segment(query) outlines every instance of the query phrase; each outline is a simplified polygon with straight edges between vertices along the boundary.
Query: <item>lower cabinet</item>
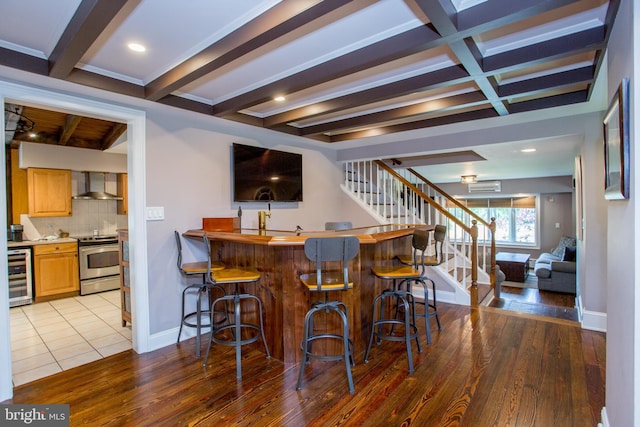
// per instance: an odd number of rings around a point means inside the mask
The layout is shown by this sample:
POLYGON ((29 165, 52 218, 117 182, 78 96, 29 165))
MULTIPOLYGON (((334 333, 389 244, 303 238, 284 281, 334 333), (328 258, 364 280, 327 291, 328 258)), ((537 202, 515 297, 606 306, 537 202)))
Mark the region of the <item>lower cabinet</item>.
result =
POLYGON ((78 249, 77 243, 54 243, 53 244, 35 245, 33 248, 34 258, 34 291, 36 303, 37 302, 66 297, 79 294, 79 282, 78 249))

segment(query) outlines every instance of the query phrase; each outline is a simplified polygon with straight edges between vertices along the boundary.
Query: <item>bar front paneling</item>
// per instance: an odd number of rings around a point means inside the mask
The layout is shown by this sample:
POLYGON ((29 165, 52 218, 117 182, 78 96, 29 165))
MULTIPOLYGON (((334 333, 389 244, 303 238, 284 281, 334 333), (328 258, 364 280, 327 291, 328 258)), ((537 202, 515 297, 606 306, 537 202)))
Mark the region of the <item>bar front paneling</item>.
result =
MULTIPOLYGON (((301 360, 300 344, 303 334, 304 317, 313 302, 324 299, 324 293, 310 292, 299 282, 299 274, 314 271, 315 267, 304 255, 304 242, 307 237, 329 236, 342 234, 357 235, 360 241, 359 255, 349 264, 354 284, 353 290, 329 292, 329 299, 343 301, 348 308, 350 335, 354 343, 354 355, 361 355, 366 348, 372 319, 371 304, 375 296, 392 285, 374 277, 370 267, 375 263, 393 263, 396 254, 411 250, 411 237, 414 227, 397 225, 361 228, 336 232, 313 232, 302 235, 292 232, 241 230, 234 232, 206 232, 210 240, 212 257, 230 266, 254 267, 260 271, 262 277, 258 282, 241 286, 240 290, 258 296, 263 302, 265 332, 271 355, 287 364, 295 363, 301 360)), ((327 330, 340 331, 341 327, 337 316, 317 316, 314 326, 316 330, 327 330)), ((337 339, 335 343, 318 343, 317 351, 340 353, 342 345, 337 339)), ((243 309, 243 314, 248 322, 257 322, 256 310, 248 303, 243 309)), ((204 230, 190 230, 183 234, 186 238, 201 240, 204 230)), ((253 344, 259 349, 262 345, 258 342, 253 344)))

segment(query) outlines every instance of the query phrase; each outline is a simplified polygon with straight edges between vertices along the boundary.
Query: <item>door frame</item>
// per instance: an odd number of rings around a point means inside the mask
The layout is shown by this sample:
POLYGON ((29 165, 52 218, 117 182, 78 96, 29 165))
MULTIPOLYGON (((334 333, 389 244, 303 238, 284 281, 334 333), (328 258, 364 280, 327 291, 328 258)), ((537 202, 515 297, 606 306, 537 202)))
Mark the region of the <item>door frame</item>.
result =
MULTIPOLYGON (((146 129, 146 112, 78 96, 67 95, 53 90, 43 89, 8 82, 0 80, 0 102, 3 106, 8 102, 43 108, 48 108, 127 124, 127 150, 128 187, 129 195, 128 204, 129 214, 128 219, 130 260, 132 267, 130 271, 132 315, 132 347, 138 354, 150 351, 149 303, 147 257, 147 231, 145 217, 146 195, 146 163, 145 159, 146 129)), ((13 397, 8 292, 0 292, 0 371, 5 372, 0 379, 0 402, 13 397)), ((8 288, 7 246, 6 233, 0 233, 0 263, 2 287, 8 288)), ((0 203, 6 207, 6 174, 0 174, 0 203)), ((6 208, 0 210, 0 224, 7 224, 6 208)), ((0 160, 6 165, 5 150, 0 150, 0 160)), ((5 145, 5 132, 1 133, 0 142, 5 145)), ((4 129, 4 115, 0 119, 4 129)))

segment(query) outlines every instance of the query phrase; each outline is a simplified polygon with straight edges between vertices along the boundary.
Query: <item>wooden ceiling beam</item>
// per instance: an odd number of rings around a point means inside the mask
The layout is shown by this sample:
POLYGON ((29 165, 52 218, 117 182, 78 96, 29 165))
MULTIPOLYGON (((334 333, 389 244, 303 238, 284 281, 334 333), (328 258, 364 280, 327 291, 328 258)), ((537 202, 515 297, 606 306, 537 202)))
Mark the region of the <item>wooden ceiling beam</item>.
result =
POLYGON ((82 116, 70 115, 65 116, 65 122, 59 137, 58 140, 58 145, 66 146, 73 134, 76 129, 82 120, 82 116))
POLYGON ((102 140, 100 146, 100 150, 105 150, 111 147, 118 139, 121 135, 125 133, 127 129, 127 125, 123 123, 115 123, 112 127, 102 140))
POLYGON ((364 114, 356 117, 328 122, 301 128, 300 132, 302 136, 307 136, 322 133, 330 133, 346 129, 371 126, 380 123, 388 122, 408 117, 469 107, 488 102, 482 93, 477 91, 467 93, 418 103, 411 105, 368 114, 364 114))
MULTIPOLYGON (((145 90, 145 97, 150 100, 158 100, 203 76, 286 35, 307 25, 353 2, 352 0, 326 0, 319 3, 311 0, 284 0, 237 30, 229 34, 146 85, 145 90)), ((369 5, 373 0, 367 0, 359 3, 354 2, 359 8, 369 5)))
POLYGON ((75 13, 53 50, 49 58, 49 76, 56 78, 65 79, 75 67, 82 57, 126 3, 128 0, 82 0, 75 13))
POLYGON ((442 45, 444 42, 431 26, 425 25, 407 31, 346 54, 253 90, 214 105, 214 111, 216 115, 221 116, 272 100, 276 94, 290 94, 377 66, 442 45))
POLYGON ((270 128, 297 120, 307 119, 329 113, 376 102, 390 99, 420 91, 424 91, 442 86, 446 84, 451 84, 459 79, 465 80, 469 75, 459 66, 452 66, 440 70, 398 81, 340 97, 273 115, 265 118, 265 126, 270 128))
POLYGON ((599 50, 604 47, 605 37, 605 28, 601 26, 535 44, 486 57, 483 60, 483 68, 485 72, 502 72, 522 68, 538 63, 569 56, 584 52, 599 50))
POLYGON ((498 92, 501 98, 519 95, 529 95, 542 92, 557 87, 573 85, 577 83, 590 82, 594 79, 594 66, 586 66, 580 68, 574 69, 539 77, 516 82, 502 85, 499 86, 498 92))
POLYGON ((331 143, 353 140, 357 139, 418 129, 444 125, 487 118, 497 117, 498 115, 493 108, 487 108, 478 110, 428 119, 412 122, 394 125, 376 127, 375 129, 351 132, 332 136, 331 143))

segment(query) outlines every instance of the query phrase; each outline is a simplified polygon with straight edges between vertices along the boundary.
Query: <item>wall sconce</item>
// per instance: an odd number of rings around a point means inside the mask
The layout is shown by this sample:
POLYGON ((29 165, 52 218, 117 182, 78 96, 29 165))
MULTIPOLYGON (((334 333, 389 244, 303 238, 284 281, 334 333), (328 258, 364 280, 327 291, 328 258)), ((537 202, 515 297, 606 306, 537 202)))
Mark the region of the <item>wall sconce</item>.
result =
POLYGON ((475 175, 462 175, 461 178, 461 183, 466 184, 477 183, 477 176, 475 175))

